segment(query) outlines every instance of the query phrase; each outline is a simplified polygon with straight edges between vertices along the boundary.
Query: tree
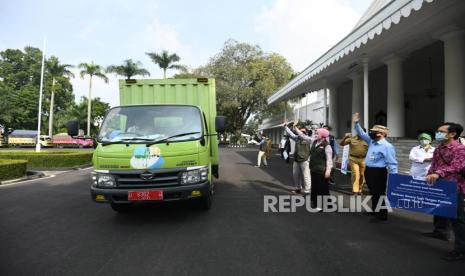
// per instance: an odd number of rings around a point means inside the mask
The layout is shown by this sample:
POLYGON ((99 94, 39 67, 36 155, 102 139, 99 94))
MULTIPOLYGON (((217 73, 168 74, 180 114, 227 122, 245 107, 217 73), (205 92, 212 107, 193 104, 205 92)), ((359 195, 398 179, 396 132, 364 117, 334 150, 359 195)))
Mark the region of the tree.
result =
POLYGON ((60 64, 59 59, 53 56, 47 60, 46 69, 47 67, 47 72, 52 79, 51 94, 50 101, 49 124, 49 134, 50 138, 53 134, 53 122, 54 106, 54 102, 55 90, 54 90, 57 79, 61 77, 74 77, 74 74, 67 68, 72 68, 73 66, 69 64, 60 64))
POLYGON ((142 63, 138 61, 135 62, 131 59, 126 59, 123 64, 118 66, 114 65, 109 66, 106 68, 106 72, 109 73, 115 73, 118 75, 126 77, 127 80, 132 79, 130 78, 137 75, 146 76, 150 76, 150 74, 146 69, 142 68, 142 63))
POLYGON ((94 76, 102 79, 107 83, 108 83, 108 79, 106 75, 102 72, 104 68, 99 65, 93 63, 95 62, 91 62, 90 64, 88 63, 82 63, 77 66, 81 69, 80 75, 82 79, 87 75, 89 75, 89 92, 87 100, 88 102, 87 115, 87 135, 90 136, 90 131, 91 111, 91 102, 92 96, 91 92, 92 88, 92 80, 94 76))
POLYGON ((169 54, 167 50, 163 50, 161 54, 159 54, 155 52, 150 53, 146 53, 151 59, 154 63, 158 65, 162 70, 163 68, 164 75, 164 79, 166 79, 166 70, 169 69, 182 69, 186 67, 178 64, 174 64, 175 62, 179 62, 180 58, 177 54, 173 53, 174 54, 169 54))
POLYGON ((291 67, 284 57, 274 53, 264 53, 259 46, 244 43, 240 43, 234 40, 228 40, 219 54, 212 58, 205 68, 206 73, 210 76, 216 79, 218 106, 218 113, 227 117, 227 123, 226 130, 238 137, 242 132, 245 124, 252 114, 261 114, 269 108, 267 104, 267 98, 276 90, 288 82, 293 72, 291 67))
MULTIPOLYGON (((66 123, 71 120, 77 120, 80 127, 85 126, 87 118, 86 112, 88 99, 82 96, 78 104, 74 103, 64 110, 60 111, 57 121, 58 126, 61 132, 66 132, 66 123)), ((92 107, 91 116, 93 119, 99 116, 104 116, 110 107, 109 103, 103 102, 97 97, 92 100, 92 107)), ((97 134, 98 130, 92 123, 91 125, 91 135, 93 136, 97 134)))
MULTIPOLYGON (((6 49, 0 53, 0 123, 9 128, 18 129, 37 129, 37 120, 41 66, 42 53, 39 48, 29 47, 25 47, 24 50, 16 49, 6 49)), ((60 110, 73 103, 74 101, 72 86, 68 78, 64 77, 58 77, 54 88, 55 96, 54 110, 60 110)), ((46 99, 50 96, 52 80, 48 74, 45 74, 44 98, 46 99)), ((47 121, 48 112, 42 112, 42 125, 46 125, 47 121)), ((43 110, 47 110, 49 102, 44 101, 43 110)))
POLYGON ((197 68, 193 69, 186 67, 184 67, 180 69, 180 72, 174 75, 173 78, 178 79, 187 79, 191 78, 208 77, 208 76, 205 72, 204 68, 202 67, 197 68))

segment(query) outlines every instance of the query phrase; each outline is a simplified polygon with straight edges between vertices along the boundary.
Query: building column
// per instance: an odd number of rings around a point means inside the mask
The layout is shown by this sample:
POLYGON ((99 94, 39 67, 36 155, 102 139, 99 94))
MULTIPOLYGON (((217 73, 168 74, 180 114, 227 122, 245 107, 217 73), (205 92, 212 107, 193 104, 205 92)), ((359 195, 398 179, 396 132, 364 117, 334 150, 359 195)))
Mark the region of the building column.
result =
MULTIPOLYGON (((364 122, 364 118, 365 118, 364 114, 363 95, 363 83, 362 74, 359 72, 355 72, 347 76, 352 80, 352 113, 353 115, 356 111, 360 113, 360 122, 364 122)), ((353 123, 352 124, 351 130, 353 134, 355 133, 353 123)), ((362 126, 366 127, 365 125, 362 126)))
POLYGON ((362 59, 363 69, 363 107, 364 115, 363 119, 364 125, 366 129, 369 129, 369 63, 369 59, 365 57, 365 58, 362 59))
POLYGON ((455 122, 464 125, 465 123, 465 107, 464 109, 465 98, 465 30, 459 28, 455 26, 451 26, 438 37, 444 42, 444 69, 445 85, 444 89, 445 93, 445 111, 444 118, 446 122, 455 122))
POLYGON ((336 87, 329 85, 327 85, 327 90, 329 93, 329 117, 328 115, 329 124, 332 128, 333 130, 333 134, 335 137, 339 137, 338 128, 338 117, 337 96, 337 92, 336 87))
POLYGON ((384 58, 384 62, 387 66, 387 126, 389 129, 389 137, 405 137, 405 114, 404 101, 403 78, 403 67, 402 58, 396 55, 391 55, 385 59, 384 58))

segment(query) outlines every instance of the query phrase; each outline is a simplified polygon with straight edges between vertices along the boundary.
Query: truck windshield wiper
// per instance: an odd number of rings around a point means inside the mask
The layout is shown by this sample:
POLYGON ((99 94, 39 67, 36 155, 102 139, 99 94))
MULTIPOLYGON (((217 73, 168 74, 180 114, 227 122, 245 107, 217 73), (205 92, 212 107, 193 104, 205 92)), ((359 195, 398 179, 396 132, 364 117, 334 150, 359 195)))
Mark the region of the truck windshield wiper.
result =
POLYGON ((131 141, 154 141, 154 139, 146 138, 139 138, 133 137, 135 138, 124 138, 120 140, 116 141, 102 142, 102 146, 113 144, 124 144, 131 141))
POLYGON ((151 143, 148 143, 147 146, 148 147, 152 145, 166 142, 173 138, 181 137, 187 135, 198 134, 201 132, 190 132, 186 133, 183 133, 174 135, 160 140, 155 141, 151 143))

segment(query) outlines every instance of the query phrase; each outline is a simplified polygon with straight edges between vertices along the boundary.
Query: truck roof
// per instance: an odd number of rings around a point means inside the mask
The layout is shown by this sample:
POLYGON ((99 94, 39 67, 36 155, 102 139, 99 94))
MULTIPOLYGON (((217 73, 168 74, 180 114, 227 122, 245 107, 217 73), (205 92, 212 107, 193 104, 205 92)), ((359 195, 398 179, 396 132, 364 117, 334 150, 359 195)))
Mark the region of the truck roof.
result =
POLYGON ((32 137, 36 137, 37 135, 37 131, 35 130, 15 130, 8 136, 12 137, 17 136, 32 137))

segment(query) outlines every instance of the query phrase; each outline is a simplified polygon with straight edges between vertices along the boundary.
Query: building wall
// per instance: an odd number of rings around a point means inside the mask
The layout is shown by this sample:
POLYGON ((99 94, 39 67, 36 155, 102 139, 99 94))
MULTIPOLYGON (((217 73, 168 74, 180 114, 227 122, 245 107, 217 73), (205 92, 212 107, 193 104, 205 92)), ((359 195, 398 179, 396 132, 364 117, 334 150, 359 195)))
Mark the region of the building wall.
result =
POLYGON ((346 133, 351 132, 352 105, 352 82, 353 81, 349 80, 340 85, 337 89, 337 99, 338 119, 337 117, 338 123, 338 130, 339 136, 343 136, 346 133))
MULTIPOLYGON (((444 65, 443 42, 437 42, 413 52, 408 55, 403 62, 404 99, 405 117, 405 133, 407 138, 416 138, 419 133, 425 131, 434 131, 444 120, 444 65)), ((369 72, 369 125, 380 124, 386 125, 389 114, 387 114, 387 66, 383 65, 374 69, 369 72), (383 119, 383 112, 385 116, 383 119)), ((338 113, 339 133, 342 135, 347 132, 351 132, 350 125, 352 113, 351 107, 352 97, 352 81, 348 80, 337 87, 338 113)))
POLYGON ((376 124, 386 125, 387 123, 386 118, 387 120, 386 112, 387 114, 387 67, 388 66, 384 65, 373 70, 369 72, 369 126, 376 124))
POLYGON ((411 138, 416 138, 419 132, 426 131, 434 131, 444 120, 444 55, 443 42, 437 42, 409 54, 403 65, 404 75, 405 106, 406 126, 406 135, 411 138))

